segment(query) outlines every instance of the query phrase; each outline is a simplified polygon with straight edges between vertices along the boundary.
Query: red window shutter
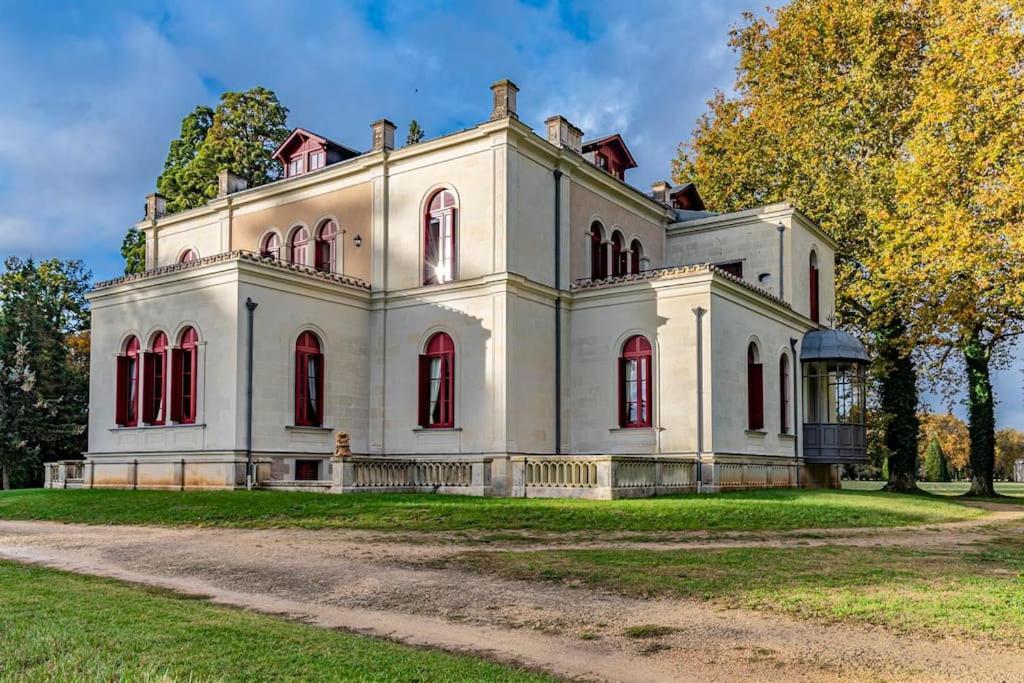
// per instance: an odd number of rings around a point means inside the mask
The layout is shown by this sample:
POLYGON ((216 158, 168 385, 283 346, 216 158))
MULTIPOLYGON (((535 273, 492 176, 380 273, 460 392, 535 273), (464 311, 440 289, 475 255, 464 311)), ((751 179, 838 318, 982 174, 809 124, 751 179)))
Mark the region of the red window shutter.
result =
POLYGON ((429 358, 425 355, 419 355, 419 398, 418 417, 419 425, 424 427, 428 425, 429 415, 429 358))
POLYGON ((626 365, 629 361, 624 358, 619 358, 618 374, 619 412, 619 423, 620 427, 626 426, 628 413, 627 402, 626 377, 626 365))
POLYGON ((762 365, 759 363, 748 363, 748 399, 749 429, 754 430, 758 430, 763 429, 763 384, 762 365))
POLYGON ((152 352, 145 352, 142 354, 143 366, 143 375, 145 386, 145 394, 142 398, 143 406, 143 423, 152 423, 155 419, 155 411, 156 407, 153 398, 155 390, 156 375, 155 371, 156 359, 156 354, 152 352))
POLYGON ((171 349, 171 389, 170 420, 177 422, 181 422, 183 418, 182 401, 183 397, 182 393, 183 385, 182 386, 184 372, 183 353, 182 349, 178 348, 171 349))
POLYGON ((324 356, 321 354, 314 357, 314 364, 316 375, 315 389, 316 393, 316 414, 309 417, 312 425, 322 426, 324 414, 323 392, 324 382, 324 356))
POLYGON ((449 278, 452 280, 456 279, 456 275, 458 272, 458 254, 456 248, 457 241, 456 236, 458 226, 457 219, 457 210, 453 207, 450 211, 450 219, 451 223, 450 230, 450 250, 451 258, 449 278))
POLYGON ((645 368, 644 379, 644 396, 645 404, 643 413, 644 417, 642 421, 645 426, 651 426, 653 417, 652 412, 652 386, 653 384, 651 371, 652 369, 652 360, 650 356, 646 356, 642 361, 645 368))
POLYGON ((116 360, 115 418, 116 424, 123 426, 127 424, 127 408, 128 398, 130 394, 128 386, 128 365, 129 359, 125 356, 119 356, 116 360))
POLYGON ((455 360, 454 352, 447 355, 447 375, 446 379, 447 383, 447 410, 444 418, 445 426, 454 427, 455 407, 454 378, 456 373, 454 368, 455 360))
POLYGON ((305 366, 305 354, 297 350, 295 358, 295 425, 305 425, 309 423, 306 416, 306 388, 307 384, 305 366))
POLYGON ((819 322, 819 269, 814 266, 810 266, 810 318, 815 323, 819 322))

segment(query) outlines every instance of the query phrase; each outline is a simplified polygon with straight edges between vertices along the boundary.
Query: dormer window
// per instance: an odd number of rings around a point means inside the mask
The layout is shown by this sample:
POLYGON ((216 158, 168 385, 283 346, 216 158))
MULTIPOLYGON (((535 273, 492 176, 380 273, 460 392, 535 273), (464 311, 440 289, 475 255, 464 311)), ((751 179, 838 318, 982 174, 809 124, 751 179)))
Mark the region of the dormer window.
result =
POLYGON ((589 141, 584 141, 582 145, 582 154, 599 169, 620 180, 625 180, 625 171, 638 166, 619 133, 589 141))
POLYGON ((309 170, 313 171, 323 167, 325 165, 326 155, 324 151, 315 151, 310 153, 309 158, 309 170))
POLYGON ((286 177, 291 177, 318 170, 328 165, 356 157, 361 153, 301 128, 296 128, 273 153, 273 158, 283 165, 286 177))
POLYGON ((300 156, 294 158, 289 162, 287 174, 289 177, 302 174, 304 165, 302 157, 300 156))

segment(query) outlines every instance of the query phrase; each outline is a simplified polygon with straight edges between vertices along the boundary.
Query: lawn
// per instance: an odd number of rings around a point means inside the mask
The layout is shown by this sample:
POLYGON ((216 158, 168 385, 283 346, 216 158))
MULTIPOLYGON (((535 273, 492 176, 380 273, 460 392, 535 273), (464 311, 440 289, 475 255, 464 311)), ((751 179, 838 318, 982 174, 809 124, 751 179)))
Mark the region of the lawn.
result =
MULTIPOLYGON (((965 493, 969 487, 969 482, 961 481, 959 482, 918 482, 918 486, 929 493, 947 496, 956 496, 965 493)), ((846 480, 841 483, 844 490, 879 491, 885 483, 880 481, 868 481, 846 480)), ((1024 482, 995 482, 996 492, 1005 496, 1024 497, 1024 482)))
POLYGON ((185 525, 260 528, 287 527, 316 528, 347 528, 396 531, 430 531, 637 532, 650 533, 699 530, 722 531, 772 531, 810 528, 877 527, 934 523, 970 519, 985 513, 941 497, 892 495, 881 492, 783 489, 617 501, 487 498, 417 494, 356 494, 346 495, 287 492, 178 492, 114 490, 25 490, 0 493, 0 519, 39 520, 101 524, 185 525))
POLYGON ((453 560, 461 568, 515 579, 563 582, 647 598, 666 596, 710 601, 718 605, 782 612, 799 617, 829 621, 851 620, 883 625, 899 632, 916 632, 938 637, 954 635, 1024 647, 1024 539, 1018 535, 957 550, 838 546, 773 548, 739 548, 677 551, 585 550, 520 552, 470 552, 453 560))
POLYGON ((418 649, 251 612, 218 606, 168 593, 70 573, 0 562, 0 675, 0 679, 32 681, 196 680, 241 681, 263 680, 488 681, 551 681, 548 677, 466 656, 418 649))

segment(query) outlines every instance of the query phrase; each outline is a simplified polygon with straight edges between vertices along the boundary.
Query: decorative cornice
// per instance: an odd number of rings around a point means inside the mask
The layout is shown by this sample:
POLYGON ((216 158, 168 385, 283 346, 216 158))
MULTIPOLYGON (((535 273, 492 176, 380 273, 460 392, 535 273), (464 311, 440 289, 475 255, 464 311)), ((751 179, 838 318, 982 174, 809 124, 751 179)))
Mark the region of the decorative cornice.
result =
POLYGON ((247 261, 285 271, 290 271, 306 277, 332 282, 365 290, 371 290, 370 284, 362 280, 344 274, 323 272, 309 266, 295 264, 262 256, 255 252, 236 250, 202 258, 192 261, 154 268, 140 273, 128 275, 95 283, 92 292, 118 285, 140 281, 168 274, 190 271, 209 265, 231 261, 247 261))

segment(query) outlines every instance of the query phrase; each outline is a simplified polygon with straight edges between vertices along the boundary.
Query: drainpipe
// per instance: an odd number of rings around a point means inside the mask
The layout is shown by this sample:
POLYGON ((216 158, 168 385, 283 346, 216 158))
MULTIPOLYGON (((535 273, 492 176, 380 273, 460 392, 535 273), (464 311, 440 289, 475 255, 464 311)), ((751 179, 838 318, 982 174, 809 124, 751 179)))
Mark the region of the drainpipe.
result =
POLYGON ((784 238, 785 226, 782 222, 778 222, 777 228, 779 239, 779 283, 778 290, 780 299, 784 299, 784 238))
POLYGON ((253 393, 253 379, 254 313, 258 304, 247 297, 245 304, 247 311, 247 351, 246 414, 246 489, 251 490, 255 483, 255 476, 252 452, 252 415, 253 393))
POLYGON ((554 189, 554 280, 556 295, 554 307, 555 315, 555 455, 561 455, 561 433, 562 427, 561 404, 562 346, 560 284, 561 270, 560 266, 561 252, 561 180, 563 173, 558 169, 553 169, 554 189))
POLYGON ((797 392, 800 380, 799 376, 801 365, 797 356, 797 350, 796 345, 798 340, 794 338, 789 338, 793 361, 793 411, 794 433, 794 455, 796 462, 796 480, 797 488, 800 488, 799 449, 799 435, 802 428, 802 421, 800 413, 800 403, 797 399, 797 392))
POLYGON ((704 423, 703 368, 703 334, 702 319, 707 310, 698 306, 692 309, 696 319, 696 351, 697 417, 697 442, 696 446, 697 476, 697 492, 700 493, 702 488, 702 454, 704 447, 704 423))

